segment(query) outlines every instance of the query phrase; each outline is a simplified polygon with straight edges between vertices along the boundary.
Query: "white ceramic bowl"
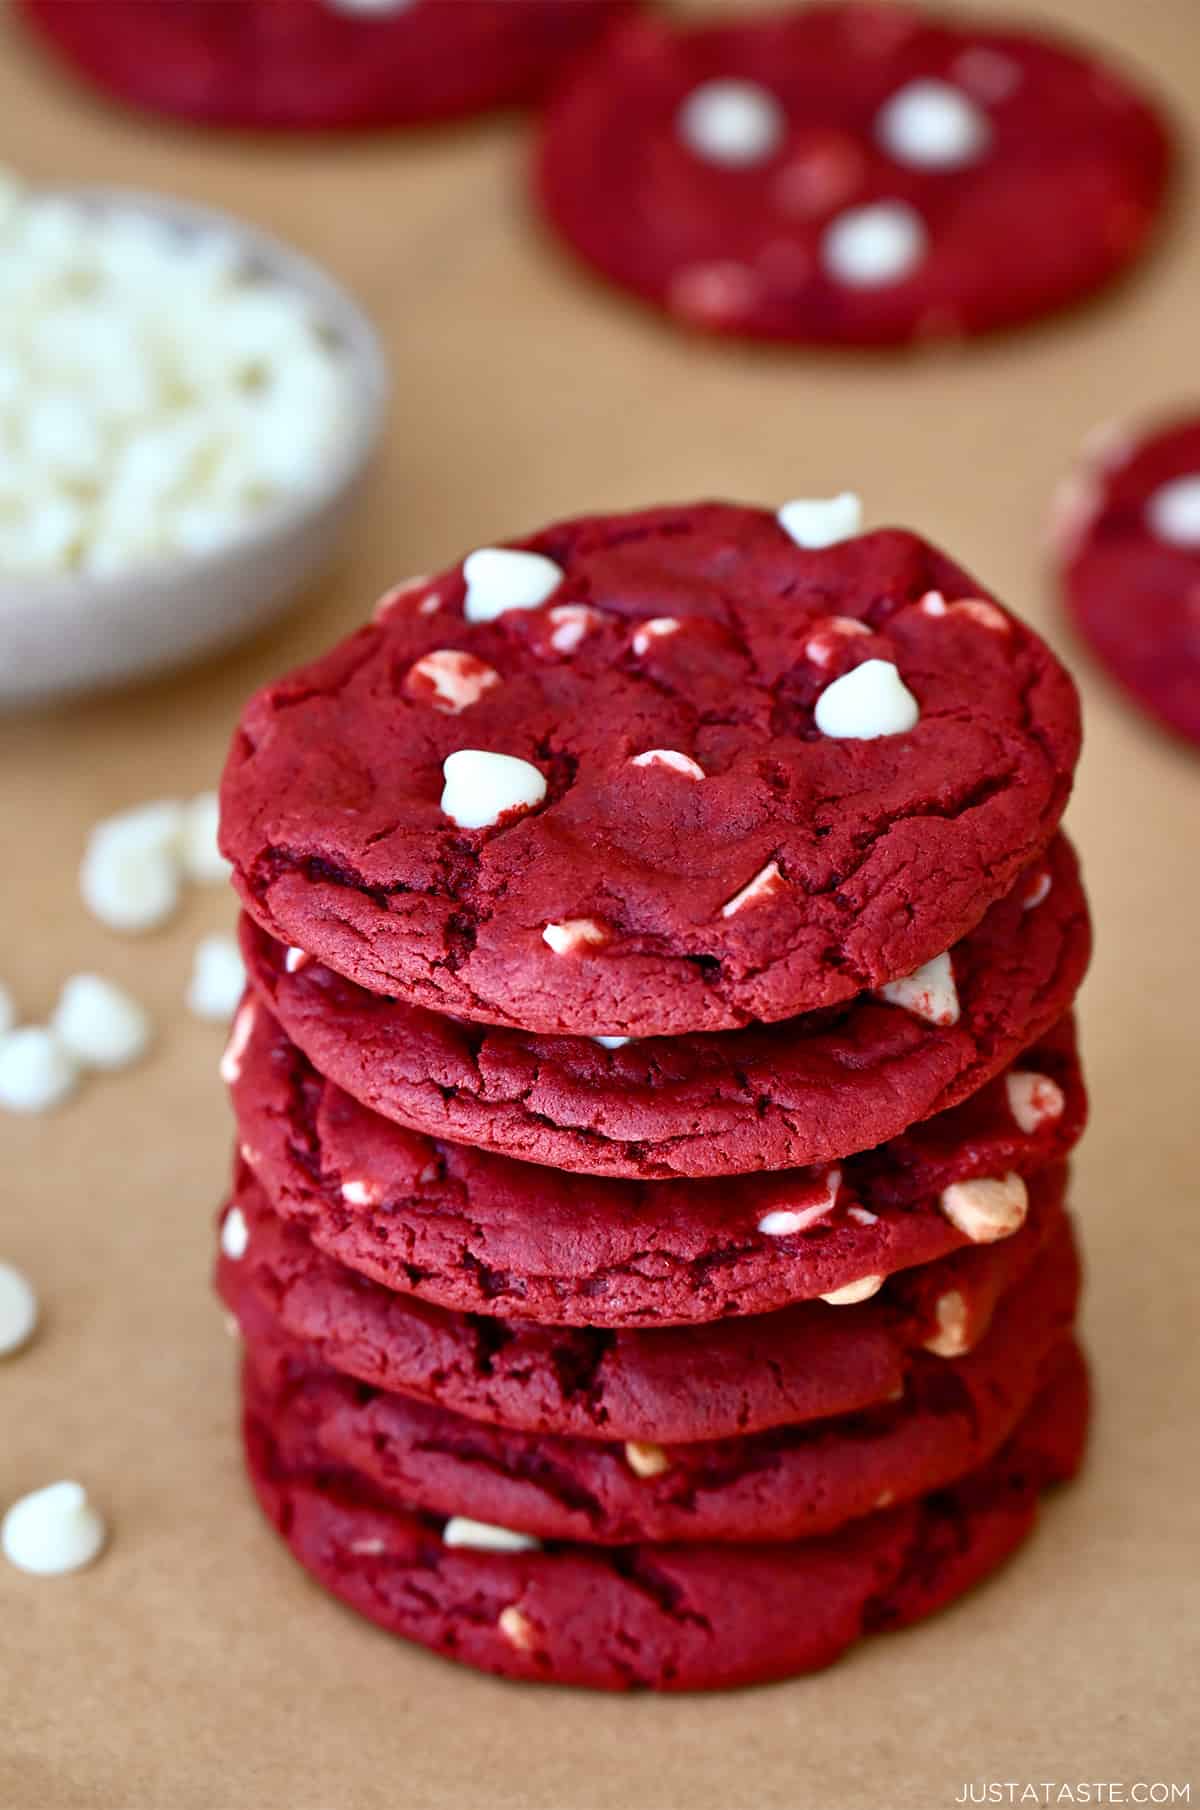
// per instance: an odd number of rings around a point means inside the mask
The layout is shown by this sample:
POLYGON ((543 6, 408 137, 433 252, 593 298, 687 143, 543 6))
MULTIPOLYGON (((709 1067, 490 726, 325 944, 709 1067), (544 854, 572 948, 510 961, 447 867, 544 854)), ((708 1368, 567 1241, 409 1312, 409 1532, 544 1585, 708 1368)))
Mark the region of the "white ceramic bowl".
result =
POLYGON ((388 391, 386 359, 377 333, 357 303, 315 264, 271 236, 223 212, 164 195, 123 189, 82 187, 52 192, 90 207, 140 213, 168 222, 183 232, 208 229, 225 233, 243 248, 247 270, 302 291, 349 362, 351 402, 345 429, 319 482, 304 492, 262 509, 238 536, 216 551, 148 561, 111 576, 0 574, 0 705, 21 704, 151 676, 226 647, 275 619, 330 566, 381 429, 388 391))

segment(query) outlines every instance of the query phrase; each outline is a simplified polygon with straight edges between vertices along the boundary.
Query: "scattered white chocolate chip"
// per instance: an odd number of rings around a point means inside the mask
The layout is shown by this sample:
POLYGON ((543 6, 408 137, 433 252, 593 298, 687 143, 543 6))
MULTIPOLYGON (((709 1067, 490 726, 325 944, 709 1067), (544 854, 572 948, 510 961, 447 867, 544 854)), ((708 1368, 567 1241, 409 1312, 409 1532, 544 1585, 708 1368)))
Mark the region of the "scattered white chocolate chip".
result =
POLYGON ((631 644, 634 655, 643 656, 649 652, 655 642, 662 639, 668 638, 678 632, 682 626, 679 620, 671 617, 650 618, 640 624, 633 633, 631 644))
POLYGON ((831 663, 844 640, 855 637, 869 636, 872 631, 869 624, 854 618, 836 616, 823 619, 814 625, 805 644, 804 656, 814 664, 824 667, 831 663))
POLYGON ((814 719, 817 728, 827 737, 839 739, 871 739, 908 732, 916 726, 920 717, 919 706, 892 662, 869 658, 826 686, 816 701, 814 719))
POLYGON ((522 1651, 531 1651, 536 1643, 536 1632, 532 1623, 517 1606, 510 1604, 503 1609, 498 1617, 497 1626, 502 1635, 513 1646, 522 1651))
POLYGON ((294 974, 302 969, 311 962, 312 958, 307 951, 298 946, 289 946, 286 952, 285 961, 285 968, 287 973, 294 974))
POLYGON ((933 958, 910 975, 884 984, 877 992, 880 998, 938 1026, 947 1027, 959 1022, 960 1010, 950 951, 933 958))
POLYGON ((957 1358, 969 1349, 968 1331, 969 1319, 965 1298, 959 1290, 948 1290, 938 1297, 935 1306, 936 1332, 924 1341, 924 1349, 935 1355, 946 1358, 957 1358))
POLYGON ((878 1223, 879 1216, 859 1204, 853 1204, 846 1209, 848 1217, 863 1225, 868 1226, 878 1223))
POLYGON ((595 1036, 591 1040, 603 1048, 611 1050, 622 1047, 633 1040, 627 1036, 595 1036))
POLYGON ((780 145, 786 133, 786 116, 776 97, 758 83, 742 80, 710 80, 693 89, 681 105, 677 117, 677 132, 690 149, 710 162, 738 169, 768 160, 780 145))
POLYGON ((721 909, 721 916, 727 919, 736 915, 747 906, 761 899, 772 897, 787 886, 777 862, 771 861, 758 872, 742 889, 725 902, 721 909))
POLYGON ((779 525, 797 546, 810 550, 821 550, 860 535, 863 527, 863 508, 860 498, 854 493, 844 492, 827 499, 793 499, 783 504, 776 513, 779 525))
POLYGON ((18 1499, 8 1510, 0 1527, 0 1544, 9 1563, 29 1574, 43 1576, 66 1574, 86 1567, 99 1555, 106 1541, 106 1525, 91 1505, 81 1484, 63 1480, 18 1499))
POLYGON ((695 780, 702 780, 706 777, 703 768, 693 759, 677 751, 665 749, 652 749, 633 757, 631 764, 638 767, 665 766, 695 780))
POLYGON ((493 826, 510 812, 533 809, 544 800, 547 788, 545 778, 536 767, 520 758, 493 752, 467 749, 450 754, 442 765, 445 783, 440 802, 441 811, 462 829, 475 830, 493 826))
POLYGON ((158 927, 173 915, 180 899, 180 846, 184 817, 184 807, 175 801, 164 801, 126 811, 97 825, 91 833, 81 865, 80 886, 84 904, 106 927, 123 932, 138 932, 158 927))
POLYGON ((486 547, 471 553, 462 564, 467 588, 463 609, 466 620, 472 623, 490 622, 510 610, 526 610, 540 608, 559 586, 564 576, 562 569, 543 555, 526 550, 486 547))
POLYGON ((757 1228, 760 1234, 773 1237, 794 1235, 827 1218, 834 1208, 841 1183, 841 1170, 830 1169, 825 1178, 825 1194, 816 1202, 801 1208, 777 1208, 767 1213, 759 1220, 757 1228))
POLYGON ((1022 897, 1023 910, 1031 910, 1040 905, 1049 894, 1052 884, 1051 877, 1048 871, 1041 871, 1030 883, 1022 897))
POLYGON ((33 1335, 38 1319, 38 1307, 35 1293, 26 1278, 13 1266, 0 1261, 0 1357, 7 1356, 21 1349, 33 1335))
POLYGON ((843 212, 832 221, 822 237, 821 259, 829 276, 852 288, 882 287, 906 278, 923 259, 927 246, 927 233, 920 215, 911 206, 898 201, 881 201, 843 212))
POLYGON ((966 93, 950 84, 933 79, 912 80, 892 95, 876 115, 875 136, 882 147, 898 162, 915 168, 945 170, 965 167, 981 158, 991 141, 991 125, 985 113, 966 93))
POLYGON ((1043 1125, 1060 1119, 1065 1107, 1065 1097, 1061 1088, 1049 1077, 1033 1071, 1011 1070, 1006 1077, 1006 1091, 1010 1111, 1020 1130, 1028 1135, 1035 1134, 1043 1125))
POLYGON ((1153 531, 1162 539, 1174 545, 1191 548, 1200 548, 1200 473, 1176 478, 1161 486, 1151 495, 1146 505, 1146 517, 1153 531))
POLYGON ((836 1290, 824 1294, 819 1297, 829 1305, 847 1305, 854 1304, 873 1297, 882 1288, 885 1277, 878 1275, 867 1275, 836 1290))
POLYGON ((16 1011, 14 999, 9 989, 0 982, 0 1037, 8 1033, 13 1027, 16 1021, 16 1011))
POLYGON ((85 973, 71 977, 64 985, 50 1026, 62 1047, 81 1067, 114 1071, 136 1062, 147 1050, 152 1036, 149 1017, 138 1001, 120 987, 98 975, 85 973))
POLYGON ((231 1207, 222 1222, 220 1232, 220 1247, 223 1254, 232 1261, 240 1261, 247 1251, 249 1242, 249 1233, 245 1216, 237 1205, 231 1207))
POLYGON ((242 1142, 239 1146, 239 1153, 243 1161, 252 1168, 256 1168, 261 1159, 261 1153, 247 1142, 242 1142))
POLYGON ((219 1065, 219 1077, 227 1085, 233 1085, 240 1077, 242 1070, 242 1058, 248 1045, 253 1029, 256 1016, 256 1008, 254 1000, 246 1000, 237 1012, 229 1039, 219 1065))
POLYGON ((576 953, 588 947, 601 947, 610 940, 610 934, 606 928, 595 920, 587 918, 578 918, 547 924, 542 931, 543 940, 555 954, 562 955, 576 953))
POLYGON ((214 1022, 227 1023, 232 1017, 245 990, 246 976, 237 938, 227 934, 215 934, 201 939, 195 950, 191 977, 187 993, 187 1005, 196 1016, 214 1022))
POLYGON ((341 1192, 343 1200, 350 1205, 358 1207, 373 1207, 378 1205, 382 1198, 382 1192, 376 1184, 364 1178, 350 1178, 342 1183, 341 1192))
POLYGON ((0 1109, 24 1113, 36 1113, 49 1110, 64 1102, 77 1088, 79 1076, 78 1065, 51 1029, 41 1026, 23 1026, 0 1037, 0 1109))
POLYGON ((443 1545, 450 1547, 462 1547, 499 1552, 516 1552, 539 1549, 541 1542, 536 1538, 502 1527, 482 1522, 463 1516, 453 1516, 446 1523, 442 1532, 443 1545))
POLYGON ((979 625, 995 632, 1007 633, 1010 627, 1009 619, 999 607, 982 598, 961 598, 948 603, 942 592, 929 591, 919 601, 917 607, 926 615, 934 617, 945 617, 953 614, 968 617, 979 625))
POLYGON ((199 884, 214 885, 224 884, 229 878, 232 865, 221 855, 218 844, 219 802, 216 791, 208 791, 195 796, 184 808, 180 840, 180 848, 183 871, 188 879, 199 884))
POLYGON ((380 1537, 365 1537, 351 1542, 348 1548, 349 1552, 356 1556, 363 1557, 372 1557, 379 1556, 385 1552, 387 1543, 380 1537))
POLYGON ((670 1460, 661 1445, 639 1441, 627 1441, 624 1446, 625 1459, 631 1470, 640 1478, 649 1478, 663 1473, 670 1468, 670 1460))
POLYGON ((1028 1196, 1025 1182, 1019 1174, 1010 1171, 1004 1177, 981 1179, 952 1184, 941 1192, 940 1205, 945 1217, 972 1243, 991 1243, 1013 1235, 1024 1223, 1028 1208, 1028 1196))
POLYGON ((457 714, 474 704, 487 692, 500 684, 500 674, 472 654, 443 648, 425 655, 410 668, 404 683, 405 691, 447 714, 457 714))
POLYGON ((546 614, 553 628, 549 638, 552 647, 558 652, 570 653, 576 650, 583 640, 603 620, 599 612, 583 605, 561 605, 551 607, 546 614))

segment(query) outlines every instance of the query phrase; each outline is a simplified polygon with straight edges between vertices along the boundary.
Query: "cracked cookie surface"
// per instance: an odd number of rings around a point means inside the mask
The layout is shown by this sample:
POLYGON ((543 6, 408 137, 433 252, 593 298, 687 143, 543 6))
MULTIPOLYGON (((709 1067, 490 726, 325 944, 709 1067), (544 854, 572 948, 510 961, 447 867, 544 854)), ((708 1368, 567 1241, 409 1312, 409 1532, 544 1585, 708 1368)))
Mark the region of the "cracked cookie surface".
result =
POLYGON ((791 1018, 909 974, 968 932, 1049 842, 1066 803, 1080 738, 1075 688, 1047 646, 942 554, 909 532, 880 531, 817 550, 800 547, 768 511, 713 504, 569 521, 395 592, 372 624, 302 670, 263 689, 244 710, 223 779, 221 840, 246 908, 269 934, 379 994, 482 1022, 589 1036, 665 1036, 791 1018), (895 670, 918 720, 900 733, 819 729, 819 697, 861 664, 895 670), (500 755, 517 792, 477 812, 500 755), (451 781, 450 756, 472 759, 451 781))

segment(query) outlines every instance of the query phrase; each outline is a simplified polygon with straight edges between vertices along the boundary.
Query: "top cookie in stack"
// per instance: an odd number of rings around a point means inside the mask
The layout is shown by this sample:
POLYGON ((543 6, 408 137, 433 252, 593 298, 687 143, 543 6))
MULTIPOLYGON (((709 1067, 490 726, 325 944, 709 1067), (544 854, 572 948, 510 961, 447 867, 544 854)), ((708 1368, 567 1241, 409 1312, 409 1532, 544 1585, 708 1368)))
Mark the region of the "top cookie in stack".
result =
POLYGON ((351 1603, 395 1630, 488 1668, 586 1683, 723 1684, 811 1668, 863 1631, 923 1615, 994 1565, 1029 1526, 1038 1487, 1074 1468, 1086 1410, 1078 1356, 1069 1342, 1078 1274, 1063 1209, 1066 1157, 1085 1115, 1069 1011, 1089 954, 1088 916, 1072 851, 1057 832, 1080 743, 1076 693, 1049 649, 945 557, 909 532, 857 533, 857 503, 845 498, 766 511, 713 504, 567 522, 388 593, 370 624, 316 663, 259 693, 243 714, 224 780, 222 837, 243 902, 249 990, 225 1058, 242 1148, 219 1282, 246 1335, 248 1450, 258 1493, 305 1564, 351 1603), (629 1578, 666 1568, 695 1612, 689 1621, 668 1590, 651 1617, 629 1578), (787 1636, 762 1592, 789 1604, 787 1636))

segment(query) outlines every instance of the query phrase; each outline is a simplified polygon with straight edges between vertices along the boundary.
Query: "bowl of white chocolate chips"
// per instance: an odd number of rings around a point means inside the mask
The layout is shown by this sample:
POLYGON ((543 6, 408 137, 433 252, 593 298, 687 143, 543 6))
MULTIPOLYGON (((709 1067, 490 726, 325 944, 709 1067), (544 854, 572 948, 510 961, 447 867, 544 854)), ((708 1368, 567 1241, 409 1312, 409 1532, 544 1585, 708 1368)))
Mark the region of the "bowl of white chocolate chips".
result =
POLYGON ((0 702, 17 704, 148 676, 220 649, 273 619, 330 565, 380 430, 387 394, 385 354, 367 317, 348 294, 302 255, 227 214, 165 196, 113 189, 29 190, 0 172, 0 702))

